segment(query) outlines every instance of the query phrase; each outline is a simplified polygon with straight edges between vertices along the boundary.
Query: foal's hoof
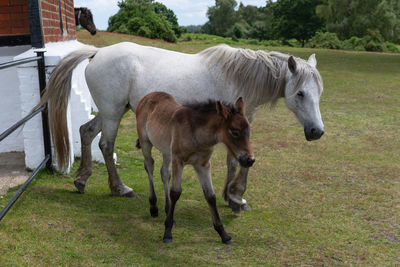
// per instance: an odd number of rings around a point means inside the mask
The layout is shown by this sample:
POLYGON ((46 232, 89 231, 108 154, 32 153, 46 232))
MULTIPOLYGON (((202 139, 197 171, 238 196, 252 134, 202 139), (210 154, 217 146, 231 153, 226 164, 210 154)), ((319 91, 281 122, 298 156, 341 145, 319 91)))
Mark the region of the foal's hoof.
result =
POLYGON ((152 217, 158 217, 158 209, 155 205, 154 207, 150 207, 150 213, 152 217))
POLYGON ((131 192, 128 192, 122 195, 122 197, 132 198, 136 198, 139 196, 133 191, 129 191, 131 192))
POLYGON ((172 243, 172 238, 164 238, 163 241, 165 244, 169 244, 172 243))
POLYGON ((84 194, 85 184, 80 183, 79 181, 75 180, 74 183, 75 187, 78 189, 79 193, 84 194))
POLYGON ((228 201, 229 206, 235 214, 239 214, 241 210, 241 205, 236 203, 229 199, 229 203, 228 201))
POLYGON ((223 239, 222 242, 223 243, 227 245, 232 245, 233 243, 231 239, 224 241, 223 239))

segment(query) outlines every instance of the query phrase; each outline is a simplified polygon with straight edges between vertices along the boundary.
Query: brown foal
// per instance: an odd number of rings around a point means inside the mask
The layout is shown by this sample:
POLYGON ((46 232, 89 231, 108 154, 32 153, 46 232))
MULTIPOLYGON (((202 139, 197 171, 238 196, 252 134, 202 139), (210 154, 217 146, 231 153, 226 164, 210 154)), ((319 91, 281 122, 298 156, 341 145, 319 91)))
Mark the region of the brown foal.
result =
POLYGON ((210 169, 210 159, 215 145, 220 142, 225 144, 230 153, 232 153, 243 167, 251 167, 255 160, 249 141, 250 131, 250 126, 245 114, 245 103, 240 97, 234 105, 227 105, 217 101, 213 101, 181 106, 172 95, 162 92, 154 92, 148 94, 141 99, 136 110, 138 136, 144 159, 145 168, 148 174, 150 186, 150 212, 153 217, 158 216, 157 199, 154 190, 153 179, 154 161, 151 155, 151 150, 154 145, 163 154, 163 161, 161 169, 161 174, 166 198, 165 211, 167 215, 165 222, 165 231, 163 239, 165 243, 172 243, 172 233, 174 209, 182 191, 181 184, 181 178, 184 165, 189 164, 193 166, 197 175, 210 209, 215 230, 219 233, 223 243, 231 244, 231 238, 224 229, 217 210, 215 193, 212 185, 210 169), (172 184, 169 192, 170 171, 169 166, 172 161, 172 184))

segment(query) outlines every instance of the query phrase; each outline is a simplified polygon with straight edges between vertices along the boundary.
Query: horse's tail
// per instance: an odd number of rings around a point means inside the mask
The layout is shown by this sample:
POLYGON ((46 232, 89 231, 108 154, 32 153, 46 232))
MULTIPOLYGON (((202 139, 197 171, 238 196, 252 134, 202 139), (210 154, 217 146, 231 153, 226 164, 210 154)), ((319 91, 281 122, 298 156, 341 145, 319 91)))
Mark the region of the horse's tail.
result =
POLYGON ((39 103, 32 109, 35 110, 49 101, 49 120, 54 149, 58 165, 61 170, 65 170, 70 163, 70 146, 68 134, 67 117, 67 109, 71 88, 71 80, 73 71, 76 66, 85 59, 93 57, 97 52, 99 48, 89 47, 71 53, 61 60, 60 63, 56 66, 51 75, 48 83, 39 103))

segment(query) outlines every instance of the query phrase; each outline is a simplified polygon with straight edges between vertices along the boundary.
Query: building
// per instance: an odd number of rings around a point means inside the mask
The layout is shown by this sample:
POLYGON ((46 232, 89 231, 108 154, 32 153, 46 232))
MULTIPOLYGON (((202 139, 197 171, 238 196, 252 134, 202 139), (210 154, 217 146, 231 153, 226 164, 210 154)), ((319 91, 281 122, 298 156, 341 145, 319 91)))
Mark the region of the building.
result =
MULTIPOLYGON (((71 52, 84 46, 76 40, 76 30, 73 0, 0 0, 0 63, 37 55, 33 52, 37 49, 45 49, 46 72, 48 77, 55 65, 65 56, 71 52)), ((27 115, 38 102, 40 97, 36 61, 0 71, 0 132, 2 132, 20 119, 27 115)), ((68 114, 68 120, 70 128, 71 158, 73 162, 73 156, 80 156, 80 144, 79 129, 80 125, 88 121, 92 116, 92 101, 84 77, 84 70, 89 61, 83 61, 75 70, 73 75, 71 96, 68 114)), ((0 153, 5 152, 18 151, 25 152, 25 164, 28 169, 33 169, 41 162, 44 156, 42 126, 41 117, 37 116, 0 143, 0 153)), ((94 140, 92 148, 94 160, 103 161, 102 156, 97 144, 99 140, 94 140)))

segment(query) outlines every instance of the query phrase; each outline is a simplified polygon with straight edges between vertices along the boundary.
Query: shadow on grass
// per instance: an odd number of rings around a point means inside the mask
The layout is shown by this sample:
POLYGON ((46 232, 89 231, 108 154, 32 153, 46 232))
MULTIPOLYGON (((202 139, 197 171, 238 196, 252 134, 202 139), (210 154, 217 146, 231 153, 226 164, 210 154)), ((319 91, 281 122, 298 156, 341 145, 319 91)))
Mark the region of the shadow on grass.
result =
MULTIPOLYGON (((82 214, 87 218, 89 224, 96 225, 96 228, 101 230, 112 236, 119 236, 123 238, 125 242, 138 242, 137 245, 141 245, 147 234, 153 236, 158 235, 160 244, 164 228, 164 221, 165 217, 164 208, 164 199, 158 200, 159 214, 157 218, 150 217, 148 198, 142 195, 138 198, 123 198, 102 193, 87 193, 83 194, 63 188, 61 189, 57 188, 55 189, 44 186, 39 186, 35 191, 42 196, 41 198, 50 202, 57 203, 62 206, 68 205, 73 211, 70 216, 82 214), (128 229, 132 236, 126 235, 126 230, 122 229, 128 229), (138 239, 133 236, 139 234, 143 237, 138 239)), ((187 202, 181 200, 177 202, 177 207, 175 211, 176 229, 183 233, 188 232, 196 236, 201 236, 205 233, 212 233, 216 242, 220 240, 218 235, 213 229, 211 216, 206 201, 201 202, 197 202, 192 206, 188 206, 187 202)), ((238 217, 233 214, 226 215, 224 210, 224 215, 221 216, 225 227, 231 224, 238 217)), ((196 243, 196 240, 179 240, 177 243, 181 245, 196 243)), ((226 208, 229 213, 230 209, 226 206, 220 207, 219 210, 226 208)))

